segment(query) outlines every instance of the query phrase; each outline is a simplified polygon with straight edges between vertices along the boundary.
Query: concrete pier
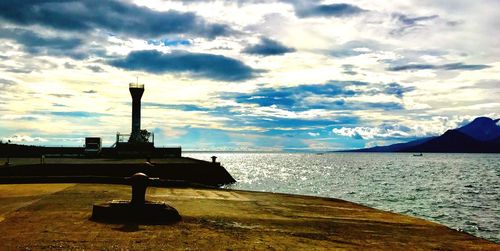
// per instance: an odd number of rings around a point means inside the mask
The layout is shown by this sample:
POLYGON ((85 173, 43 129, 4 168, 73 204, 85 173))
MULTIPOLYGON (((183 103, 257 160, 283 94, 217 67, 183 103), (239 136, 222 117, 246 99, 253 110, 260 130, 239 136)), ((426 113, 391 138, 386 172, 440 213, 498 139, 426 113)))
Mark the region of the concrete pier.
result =
POLYGON ((15 183, 25 183, 24 180, 28 183, 38 182, 43 183, 47 181, 47 177, 58 178, 59 182, 78 182, 81 177, 91 178, 94 177, 105 178, 109 177, 114 178, 122 178, 129 177, 135 173, 140 172, 144 173, 151 177, 156 177, 161 179, 181 181, 212 186, 216 186, 233 183, 235 180, 220 163, 216 163, 190 158, 181 157, 163 158, 122 159, 100 158, 65 158, 56 157, 52 158, 46 158, 44 164, 40 164, 40 158, 11 158, 11 165, 0 167, 0 183, 12 183, 8 180, 15 180, 15 183))
POLYGON ((42 249, 81 250, 85 249, 98 250, 249 250, 374 250, 500 250, 500 245, 462 232, 458 232, 439 224, 416 218, 378 210, 341 200, 291 195, 216 189, 172 188, 148 188, 146 199, 167 201, 182 214, 182 221, 171 225, 105 224, 90 220, 92 204, 96 202, 130 198, 130 186, 122 185, 76 184, 37 184, 17 185, 0 185, 0 250, 38 250, 42 249))

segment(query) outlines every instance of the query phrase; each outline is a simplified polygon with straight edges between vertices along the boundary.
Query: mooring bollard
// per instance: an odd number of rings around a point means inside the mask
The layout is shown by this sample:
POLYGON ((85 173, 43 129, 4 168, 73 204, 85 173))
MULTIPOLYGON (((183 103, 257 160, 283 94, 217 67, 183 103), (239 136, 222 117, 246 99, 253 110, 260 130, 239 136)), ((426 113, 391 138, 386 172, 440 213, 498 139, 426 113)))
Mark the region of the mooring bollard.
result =
POLYGON ((212 163, 216 163, 217 156, 216 158, 216 156, 212 156, 211 159, 212 159, 212 163))
POLYGON ((142 173, 137 173, 133 175, 132 175, 130 179, 131 184, 132 188, 132 197, 130 203, 134 205, 141 205, 145 204, 145 196, 147 187, 150 180, 150 179, 146 174, 142 173))
POLYGON ((132 197, 130 201, 111 201, 106 203, 93 205, 92 214, 92 219, 99 221, 118 222, 138 222, 144 224, 150 223, 155 224, 173 223, 181 220, 181 217, 176 209, 168 205, 164 202, 152 201, 145 201, 146 190, 150 182, 157 180, 157 178, 149 178, 145 173, 137 173, 128 178, 126 178, 132 187, 132 197))

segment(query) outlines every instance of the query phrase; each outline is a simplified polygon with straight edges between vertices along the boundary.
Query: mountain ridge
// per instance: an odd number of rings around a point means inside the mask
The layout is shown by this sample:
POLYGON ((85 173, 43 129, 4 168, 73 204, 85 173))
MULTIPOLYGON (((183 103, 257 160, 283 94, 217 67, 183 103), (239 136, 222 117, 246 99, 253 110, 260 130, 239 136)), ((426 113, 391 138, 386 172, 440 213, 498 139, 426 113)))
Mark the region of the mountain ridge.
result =
POLYGON ((379 146, 367 148, 341 151, 344 152, 431 152, 454 153, 500 153, 500 119, 493 119, 486 117, 478 117, 469 123, 459 128, 447 130, 446 132, 439 136, 423 138, 403 143, 399 143, 386 146, 379 146))

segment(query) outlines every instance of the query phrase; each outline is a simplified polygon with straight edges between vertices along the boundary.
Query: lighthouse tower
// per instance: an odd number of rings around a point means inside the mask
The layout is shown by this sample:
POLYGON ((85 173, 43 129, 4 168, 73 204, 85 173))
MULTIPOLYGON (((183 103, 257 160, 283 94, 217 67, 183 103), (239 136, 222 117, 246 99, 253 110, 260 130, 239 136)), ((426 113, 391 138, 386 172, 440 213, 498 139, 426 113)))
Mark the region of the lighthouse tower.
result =
POLYGON ((141 134, 141 99, 144 92, 144 85, 137 83, 129 83, 129 89, 132 99, 132 127, 131 134, 129 140, 130 143, 136 143, 145 142, 141 134))

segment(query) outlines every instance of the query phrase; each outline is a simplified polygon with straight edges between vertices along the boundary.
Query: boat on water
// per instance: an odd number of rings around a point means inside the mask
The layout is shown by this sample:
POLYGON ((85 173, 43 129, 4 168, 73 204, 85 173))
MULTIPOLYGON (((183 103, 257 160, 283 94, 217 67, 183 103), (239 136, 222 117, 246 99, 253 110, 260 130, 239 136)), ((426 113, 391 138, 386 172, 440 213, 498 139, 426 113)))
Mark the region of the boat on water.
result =
POLYGON ((423 153, 417 153, 419 154, 415 153, 414 152, 413 156, 423 156, 423 153))

